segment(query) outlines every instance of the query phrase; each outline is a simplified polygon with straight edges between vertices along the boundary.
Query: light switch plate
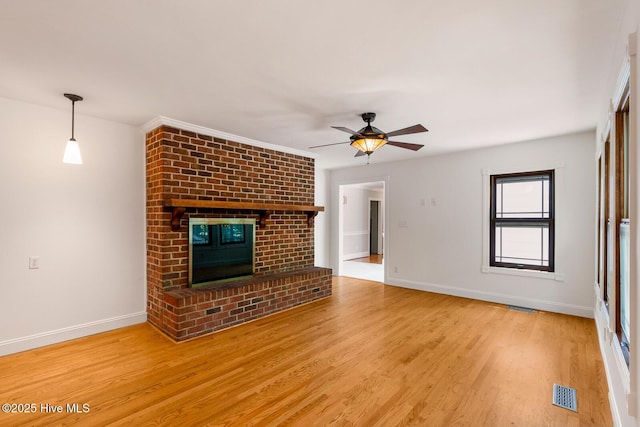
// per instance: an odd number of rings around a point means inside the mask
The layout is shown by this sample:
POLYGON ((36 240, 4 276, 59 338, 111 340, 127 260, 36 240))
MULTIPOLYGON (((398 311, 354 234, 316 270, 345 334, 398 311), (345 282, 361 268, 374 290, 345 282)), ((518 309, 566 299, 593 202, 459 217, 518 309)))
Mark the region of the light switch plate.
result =
POLYGON ((40 260, 39 256, 30 256, 29 259, 29 269, 39 269, 40 265, 40 260))

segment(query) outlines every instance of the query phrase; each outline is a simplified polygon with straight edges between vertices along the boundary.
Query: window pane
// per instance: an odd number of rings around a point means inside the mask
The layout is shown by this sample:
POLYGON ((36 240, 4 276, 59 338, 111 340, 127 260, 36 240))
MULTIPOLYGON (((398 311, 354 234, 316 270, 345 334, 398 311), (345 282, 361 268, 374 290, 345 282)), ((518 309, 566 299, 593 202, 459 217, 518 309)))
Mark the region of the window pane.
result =
POLYGON ((503 180, 497 180, 496 185, 496 218, 549 218, 549 180, 538 177, 534 180, 509 181, 503 180))
POLYGON ((629 111, 627 110, 623 112, 622 122, 623 120, 623 149, 622 180, 623 193, 622 196, 622 218, 629 218, 629 111))
POLYGON ((550 182, 547 178, 542 181, 542 207, 543 205, 542 214, 542 218, 550 218, 550 197, 549 188, 550 182))
POLYGON ((549 266, 549 255, 548 250, 549 244, 549 228, 543 225, 539 226, 512 226, 501 224, 497 224, 495 230, 495 261, 501 263, 511 263, 527 265, 545 266, 549 266))
POLYGON ((620 303, 621 326, 627 338, 630 337, 630 316, 629 279, 629 262, 630 258, 629 253, 630 238, 629 227, 629 223, 623 223, 620 227, 620 293, 619 297, 620 303))

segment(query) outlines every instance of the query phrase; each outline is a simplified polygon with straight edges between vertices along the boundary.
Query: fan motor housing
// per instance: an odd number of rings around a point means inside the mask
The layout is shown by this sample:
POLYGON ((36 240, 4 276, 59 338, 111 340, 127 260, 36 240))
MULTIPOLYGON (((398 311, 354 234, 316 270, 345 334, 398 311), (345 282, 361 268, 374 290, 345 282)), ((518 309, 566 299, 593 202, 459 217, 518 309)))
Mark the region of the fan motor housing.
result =
POLYGON ((358 131, 358 135, 352 135, 350 139, 353 141, 360 138, 360 136, 368 137, 373 138, 386 139, 386 134, 381 130, 370 125, 366 126, 358 131))

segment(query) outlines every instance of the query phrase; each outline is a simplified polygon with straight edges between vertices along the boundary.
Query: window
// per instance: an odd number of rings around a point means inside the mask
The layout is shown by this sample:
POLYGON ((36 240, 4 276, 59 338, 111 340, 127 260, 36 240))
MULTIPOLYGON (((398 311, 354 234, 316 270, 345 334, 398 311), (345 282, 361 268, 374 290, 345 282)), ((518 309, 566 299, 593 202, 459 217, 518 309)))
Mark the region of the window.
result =
POLYGON ((630 88, 627 74, 613 103, 611 119, 598 161, 598 177, 599 183, 598 202, 598 244, 599 266, 597 281, 600 285, 600 297, 608 315, 609 327, 615 334, 625 362, 629 365, 632 325, 631 320, 634 307, 632 303, 631 271, 632 267, 631 244, 631 228, 630 207, 633 201, 633 193, 630 189, 630 182, 634 182, 630 165, 630 145, 636 142, 631 139, 629 114, 630 106, 630 88))
POLYGON ((615 180, 614 184, 615 192, 615 231, 617 255, 615 274, 616 293, 617 297, 615 310, 616 330, 626 364, 629 365, 630 326, 630 271, 629 267, 630 257, 630 228, 629 207, 630 203, 629 180, 630 173, 629 164, 629 86, 627 85, 618 110, 615 117, 615 137, 616 143, 615 180))
POLYGON ((489 261, 491 266, 508 268, 536 270, 554 272, 554 171, 543 171, 495 175, 490 176, 491 195, 490 206, 490 246, 489 261))
POLYGON ((609 189, 610 175, 610 142, 608 138, 604 143, 603 152, 599 160, 599 175, 598 180, 601 187, 599 194, 599 218, 598 249, 599 259, 598 282, 601 284, 603 301, 607 310, 609 309, 609 300, 610 296, 609 279, 610 271, 612 271, 612 259, 610 251, 608 249, 611 236, 610 213, 610 207, 609 203, 610 197, 609 189))

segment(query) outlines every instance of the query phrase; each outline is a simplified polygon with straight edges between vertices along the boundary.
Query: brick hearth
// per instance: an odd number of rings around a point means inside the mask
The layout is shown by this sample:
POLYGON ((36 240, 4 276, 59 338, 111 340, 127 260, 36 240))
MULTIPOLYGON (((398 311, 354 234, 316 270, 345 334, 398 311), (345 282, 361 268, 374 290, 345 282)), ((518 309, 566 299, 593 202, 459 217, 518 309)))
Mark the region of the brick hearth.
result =
POLYGON ((192 216, 211 218, 229 217, 242 218, 258 218, 259 211, 187 208, 178 230, 171 231, 171 211, 163 206, 164 200, 172 198, 242 202, 272 203, 286 205, 314 205, 314 159, 252 146, 166 126, 160 126, 146 134, 147 228, 147 268, 148 318, 150 322, 175 340, 183 340, 224 328, 331 295, 331 269, 314 267, 314 229, 309 226, 307 213, 292 211, 279 211, 271 213, 264 227, 259 227, 256 233, 255 276, 250 279, 192 289, 188 287, 188 218, 192 216))

